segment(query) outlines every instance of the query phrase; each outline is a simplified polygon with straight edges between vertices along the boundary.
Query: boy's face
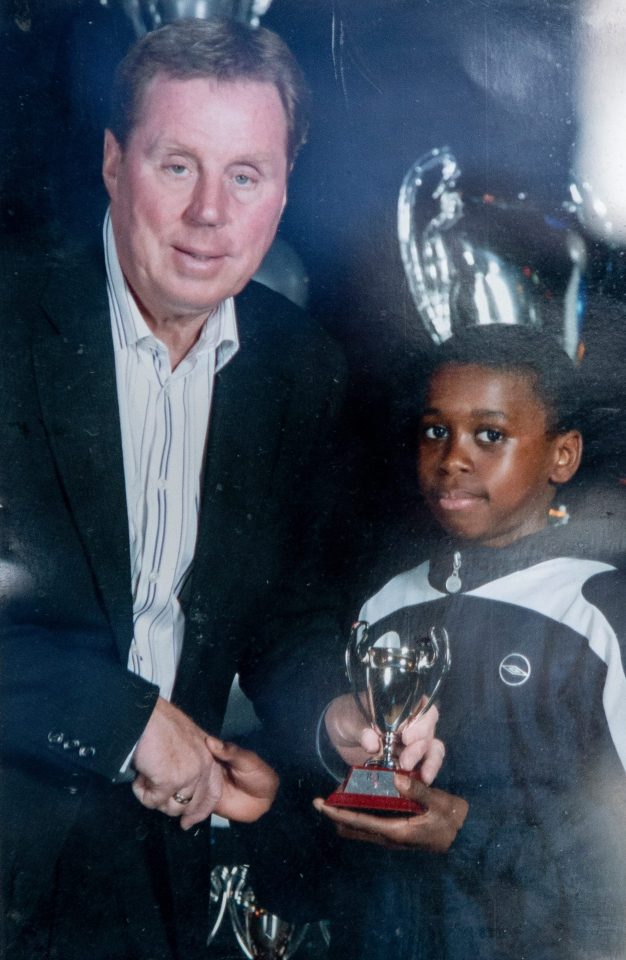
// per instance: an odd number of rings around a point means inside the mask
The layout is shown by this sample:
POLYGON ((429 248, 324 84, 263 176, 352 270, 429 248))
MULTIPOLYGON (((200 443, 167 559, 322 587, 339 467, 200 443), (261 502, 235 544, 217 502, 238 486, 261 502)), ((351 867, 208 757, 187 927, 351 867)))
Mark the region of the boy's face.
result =
POLYGON ((448 533, 492 547, 502 547, 547 525, 549 505, 554 493, 554 484, 567 482, 575 473, 580 461, 582 441, 578 431, 555 435, 547 434, 547 412, 534 387, 532 378, 521 372, 497 370, 476 365, 451 364, 438 369, 431 378, 420 426, 418 472, 421 491, 434 516, 448 533))

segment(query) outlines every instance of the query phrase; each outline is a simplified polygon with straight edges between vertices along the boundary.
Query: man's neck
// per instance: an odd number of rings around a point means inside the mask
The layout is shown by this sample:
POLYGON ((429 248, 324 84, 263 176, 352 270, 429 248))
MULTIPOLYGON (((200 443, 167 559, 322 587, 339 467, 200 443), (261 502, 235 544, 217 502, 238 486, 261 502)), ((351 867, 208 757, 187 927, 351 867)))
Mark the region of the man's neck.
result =
POLYGON ((144 314, 144 318, 148 327, 156 338, 166 346, 169 355, 171 370, 174 371, 179 364, 187 355, 198 341, 206 320, 206 315, 190 320, 182 320, 175 318, 158 322, 152 317, 144 314))

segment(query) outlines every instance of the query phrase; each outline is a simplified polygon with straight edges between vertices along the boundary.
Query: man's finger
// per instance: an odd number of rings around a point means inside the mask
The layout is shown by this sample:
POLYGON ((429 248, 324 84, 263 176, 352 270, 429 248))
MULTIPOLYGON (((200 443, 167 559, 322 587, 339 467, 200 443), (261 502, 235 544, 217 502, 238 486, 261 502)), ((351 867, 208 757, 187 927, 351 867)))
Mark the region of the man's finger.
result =
POLYGON ((193 797, 182 813, 180 823, 182 829, 186 830, 208 818, 215 809, 221 798, 224 786, 224 774, 219 763, 211 761, 210 766, 205 774, 197 783, 194 788, 193 797))
POLYGON ((163 810, 167 806, 171 796, 168 790, 165 790, 153 783, 142 775, 138 775, 132 783, 131 788, 136 798, 147 808, 163 810))

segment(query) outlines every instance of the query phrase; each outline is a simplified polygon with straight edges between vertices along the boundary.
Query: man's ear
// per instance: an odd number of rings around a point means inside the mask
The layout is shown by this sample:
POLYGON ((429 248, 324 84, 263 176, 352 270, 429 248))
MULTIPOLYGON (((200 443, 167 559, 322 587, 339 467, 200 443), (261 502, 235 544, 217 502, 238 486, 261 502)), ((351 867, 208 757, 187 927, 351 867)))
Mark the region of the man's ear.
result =
POLYGON ((553 470, 550 475, 550 481, 560 485, 568 482, 576 473, 580 465, 583 449, 582 435, 576 430, 572 430, 558 435, 555 441, 553 470))
POLYGON ((103 179, 110 199, 114 199, 117 183, 118 170, 122 155, 122 149, 118 141, 110 130, 106 128, 104 138, 103 161, 102 169, 103 179))

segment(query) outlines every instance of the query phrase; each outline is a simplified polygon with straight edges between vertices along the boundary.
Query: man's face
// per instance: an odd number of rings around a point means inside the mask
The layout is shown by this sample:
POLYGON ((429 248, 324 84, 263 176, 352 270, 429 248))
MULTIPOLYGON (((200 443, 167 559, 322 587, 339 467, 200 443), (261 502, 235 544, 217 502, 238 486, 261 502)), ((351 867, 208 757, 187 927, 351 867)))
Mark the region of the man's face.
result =
POLYGON ((123 272, 147 320, 194 320, 206 316, 219 301, 240 291, 255 272, 273 240, 286 199, 287 163, 287 122, 279 94, 272 84, 248 81, 220 83, 209 79, 177 80, 158 74, 146 89, 138 122, 123 149, 109 130, 105 136, 103 174, 110 198, 113 230, 123 272))
POLYGON ((580 454, 580 436, 574 432, 563 435, 549 435, 546 410, 534 389, 531 378, 515 371, 501 371, 479 366, 454 364, 438 368, 430 382, 424 413, 420 422, 418 471, 421 490, 430 509, 442 527, 455 536, 495 547, 504 546, 545 526, 554 489, 552 482, 565 482, 575 471, 580 454))

